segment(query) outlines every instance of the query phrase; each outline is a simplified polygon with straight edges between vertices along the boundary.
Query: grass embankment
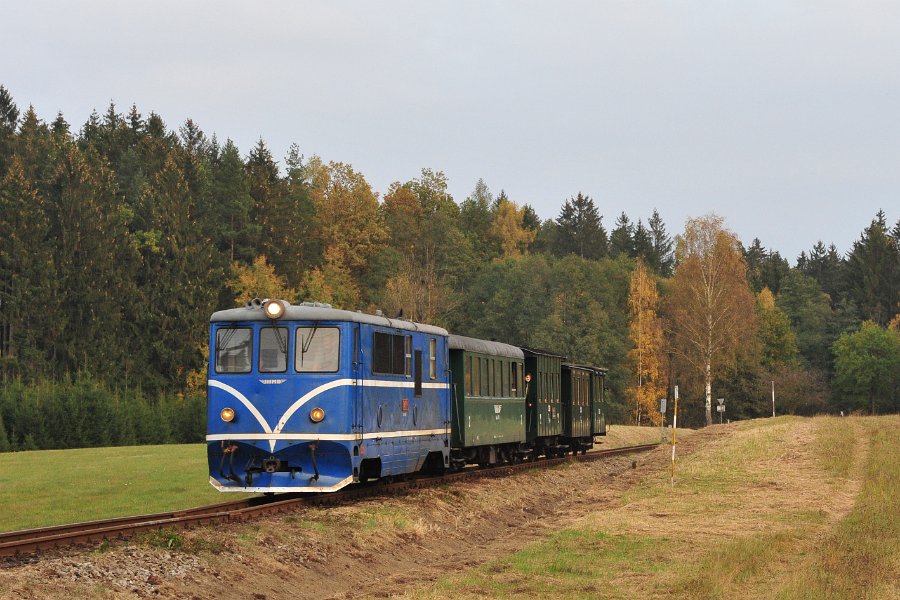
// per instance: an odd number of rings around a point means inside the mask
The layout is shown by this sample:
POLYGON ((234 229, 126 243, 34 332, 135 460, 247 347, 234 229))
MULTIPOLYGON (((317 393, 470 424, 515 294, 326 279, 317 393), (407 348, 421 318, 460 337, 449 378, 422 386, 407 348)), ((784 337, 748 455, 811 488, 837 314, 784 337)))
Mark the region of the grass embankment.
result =
MULTIPOLYGON (((671 429, 666 428, 662 433, 659 427, 643 427, 624 425, 609 425, 607 435, 594 438, 600 441, 599 448, 604 449, 647 444, 660 442, 662 436, 669 440, 671 439, 671 429)), ((681 432, 691 430, 678 430, 681 432)))
MULTIPOLYGON (((229 499, 209 486, 206 445, 192 444, 16 452, 0 454, 0 532, 59 524, 167 511, 224 501, 229 499)), ((600 448, 613 448, 659 441, 659 431, 653 428, 612 425, 600 448)))
POLYGON ((5 531, 139 514, 162 512, 224 501, 224 496, 208 485, 208 470, 205 444, 192 444, 17 452, 0 454, 0 531, 5 531))
POLYGON ((667 472, 659 470, 613 505, 593 510, 571 525, 514 553, 414 592, 410 597, 452 597, 663 598, 900 598, 900 417, 874 418, 781 418, 730 425, 731 433, 714 439, 679 464, 675 488, 671 488, 667 472))

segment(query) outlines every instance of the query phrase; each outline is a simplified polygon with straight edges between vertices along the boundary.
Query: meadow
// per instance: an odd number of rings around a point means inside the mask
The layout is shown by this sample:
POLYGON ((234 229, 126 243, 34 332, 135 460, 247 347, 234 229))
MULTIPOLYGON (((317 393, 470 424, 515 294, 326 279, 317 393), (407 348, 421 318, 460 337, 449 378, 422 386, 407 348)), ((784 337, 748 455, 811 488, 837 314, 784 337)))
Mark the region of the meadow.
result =
POLYGON ((168 511, 224 501, 223 495, 209 485, 205 444, 185 444, 13 452, 0 454, 0 532, 115 517, 168 511))
MULTIPOLYGON (((171 511, 234 499, 235 495, 218 493, 208 484, 208 469, 205 444, 182 444, 12 452, 0 455, 0 532, 123 516, 171 511)), ((602 447, 615 447, 659 441, 658 429, 612 425, 602 447)))
POLYGON ((656 471, 603 511, 594 511, 520 550, 408 593, 406 597, 453 598, 511 597, 560 598, 697 598, 876 599, 900 598, 900 435, 900 416, 808 419, 785 417, 734 424, 729 436, 710 442, 678 464, 674 487, 666 470, 656 471))

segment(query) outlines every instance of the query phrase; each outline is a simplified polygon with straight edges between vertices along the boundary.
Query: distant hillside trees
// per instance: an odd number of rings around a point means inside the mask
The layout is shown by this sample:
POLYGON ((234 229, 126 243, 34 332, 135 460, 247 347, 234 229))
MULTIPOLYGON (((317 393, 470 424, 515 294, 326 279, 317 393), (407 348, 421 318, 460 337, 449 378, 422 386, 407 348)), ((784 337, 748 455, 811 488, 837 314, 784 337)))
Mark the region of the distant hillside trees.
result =
POLYGON ((197 440, 202 425, 209 314, 256 296, 330 302, 340 309, 375 311, 436 323, 457 333, 541 347, 567 354, 570 360, 607 367, 612 422, 633 419, 627 405, 635 379, 662 382, 662 364, 652 376, 639 358, 652 351, 665 355, 665 382, 679 385, 684 401, 680 422, 696 425, 708 422, 705 404, 714 389, 728 400, 729 416, 743 418, 765 415, 767 393, 774 380, 784 410, 806 414, 848 406, 892 410, 882 379, 855 368, 847 335, 876 336, 862 320, 883 328, 900 312, 900 229, 879 212, 846 255, 820 241, 798 257, 796 268, 756 238, 745 249, 715 215, 689 221, 677 247, 657 210, 649 216, 621 213, 583 191, 559 199, 559 212, 543 222, 533 208, 480 180, 460 204, 450 194, 446 174, 432 167, 379 191, 350 163, 303 155, 295 144, 279 159, 262 138, 243 152, 232 140, 209 135, 191 118, 172 130, 157 113, 142 114, 135 105, 123 112, 112 104, 73 127, 59 114, 44 122, 31 106, 21 111, 7 88, 0 89, 0 449, 197 440), (628 298, 634 276, 657 288, 663 337, 630 330, 634 317, 628 298), (76 427, 64 418, 67 413, 85 421, 76 427), (614 220, 609 234, 603 217, 614 220))
POLYGON ((838 406, 845 406, 849 409, 868 410, 871 414, 896 412, 900 410, 900 332, 895 328, 883 328, 871 321, 865 321, 858 331, 843 334, 834 344, 835 362, 835 389, 841 396, 838 406))

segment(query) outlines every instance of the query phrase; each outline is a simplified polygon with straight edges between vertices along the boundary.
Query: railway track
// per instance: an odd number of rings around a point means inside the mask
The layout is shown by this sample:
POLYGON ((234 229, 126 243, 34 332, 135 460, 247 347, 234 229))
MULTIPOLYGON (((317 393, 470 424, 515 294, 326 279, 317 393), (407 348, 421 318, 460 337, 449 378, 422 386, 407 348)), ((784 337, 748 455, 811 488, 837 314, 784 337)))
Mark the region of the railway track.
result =
POLYGON ((331 506, 362 498, 400 494, 412 490, 461 480, 507 476, 524 470, 549 467, 575 460, 579 462, 599 460, 613 456, 643 452, 655 448, 658 443, 605 450, 596 450, 583 455, 527 462, 487 469, 470 468, 460 472, 434 477, 423 477, 400 481, 379 481, 372 484, 353 486, 334 494, 284 494, 269 497, 263 496, 177 511, 119 518, 17 531, 0 534, 0 557, 33 554, 52 549, 128 538, 139 532, 168 529, 184 529, 205 525, 241 522, 263 515, 277 514, 295 510, 302 506, 331 506))

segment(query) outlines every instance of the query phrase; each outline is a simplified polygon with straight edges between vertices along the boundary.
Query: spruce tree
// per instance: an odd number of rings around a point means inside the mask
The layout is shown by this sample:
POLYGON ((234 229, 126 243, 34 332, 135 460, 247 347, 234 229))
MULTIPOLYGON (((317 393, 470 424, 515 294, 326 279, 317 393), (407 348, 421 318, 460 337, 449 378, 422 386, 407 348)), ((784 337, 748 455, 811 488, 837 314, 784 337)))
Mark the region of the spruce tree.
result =
POLYGON ((614 228, 610 234, 609 253, 613 259, 621 255, 632 257, 635 255, 634 235, 634 227, 624 210, 617 219, 614 228))
POLYGON ((652 259, 648 257, 647 262, 650 267, 660 275, 664 277, 671 276, 674 264, 674 243, 671 237, 667 234, 663 220, 655 208, 648 222, 650 233, 651 241, 653 248, 652 259))
POLYGON ((13 144, 18 122, 19 111, 11 95, 5 87, 0 84, 0 178, 4 175, 9 165, 9 161, 14 151, 13 144))
POLYGON ((554 253, 559 256, 564 256, 568 254, 575 254, 584 258, 596 259, 607 256, 609 251, 607 234, 602 225, 602 217, 591 198, 579 192, 574 198, 566 200, 556 221, 558 227, 554 246, 554 253))
POLYGON ((900 249, 894 239, 888 234, 886 218, 883 211, 879 211, 869 226, 864 231, 858 241, 854 242, 853 247, 848 257, 846 274, 848 292, 855 301, 863 317, 885 326, 897 312, 900 301, 900 249))
POLYGON ((644 260, 646 267, 646 260, 654 258, 655 252, 652 241, 651 232, 645 227, 640 219, 634 228, 633 247, 633 257, 640 258, 644 260))

